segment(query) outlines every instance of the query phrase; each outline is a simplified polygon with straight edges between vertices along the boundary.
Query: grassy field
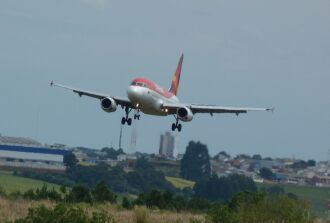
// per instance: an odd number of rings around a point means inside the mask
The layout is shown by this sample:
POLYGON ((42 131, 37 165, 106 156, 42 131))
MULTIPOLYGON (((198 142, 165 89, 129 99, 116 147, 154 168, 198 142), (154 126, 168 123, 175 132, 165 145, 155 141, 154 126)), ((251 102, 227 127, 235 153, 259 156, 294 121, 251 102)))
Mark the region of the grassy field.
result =
POLYGON ((35 180, 27 178, 16 176, 13 175, 12 172, 6 171, 0 171, 0 186, 4 189, 6 193, 9 193, 17 191, 24 192, 28 190, 29 189, 35 189, 40 188, 45 184, 50 188, 54 187, 55 189, 59 190, 59 185, 48 183, 42 182, 44 181, 35 180))
MULTIPOLYGON (((318 216, 325 217, 327 209, 327 202, 330 201, 330 189, 328 188, 322 188, 307 186, 287 185, 281 184, 280 186, 284 189, 286 193, 292 193, 296 195, 300 198, 309 200, 311 203, 313 211, 314 214, 318 216)), ((272 184, 258 184, 259 189, 266 188, 267 188, 274 185, 272 184)))
MULTIPOLYGON (((87 213, 103 211, 109 216, 113 217, 115 223, 139 223, 143 222, 152 223, 166 223, 170 222, 179 223, 191 223, 195 222, 202 223, 207 223, 211 222, 206 220, 206 216, 202 214, 195 214, 184 212, 177 213, 177 212, 155 210, 151 210, 144 207, 137 207, 133 210, 126 210, 114 205, 108 203, 102 204, 95 204, 91 205, 89 204, 81 203, 76 205, 83 209, 87 213)), ((44 205, 49 208, 54 207, 56 203, 49 201, 37 201, 19 200, 15 200, 0 198, 0 222, 13 221, 20 218, 24 218, 27 214, 29 208, 44 205)), ((315 223, 326 223, 326 220, 318 220, 313 221, 315 223)))
MULTIPOLYGON (((135 210, 125 210, 115 205, 107 204, 95 204, 91 205, 82 203, 78 204, 85 212, 89 213, 97 211, 104 211, 108 215, 113 217, 116 223, 131 223, 142 222, 155 223, 153 222, 162 223, 174 222, 179 223, 187 223, 196 222, 205 223, 205 215, 187 213, 183 212, 179 213, 167 211, 151 210, 141 207, 140 207, 135 210), (145 213, 144 221, 137 221, 137 215, 141 215, 141 211, 145 213)), ((29 208, 32 207, 36 207, 42 204, 48 207, 54 207, 56 204, 50 201, 38 201, 16 200, 12 200, 0 198, 0 222, 12 221, 26 216, 29 208)))
POLYGON ((171 177, 166 177, 166 180, 170 182, 174 187, 182 189, 185 188, 190 187, 188 188, 193 188, 193 187, 195 183, 195 182, 187 180, 181 178, 171 177))

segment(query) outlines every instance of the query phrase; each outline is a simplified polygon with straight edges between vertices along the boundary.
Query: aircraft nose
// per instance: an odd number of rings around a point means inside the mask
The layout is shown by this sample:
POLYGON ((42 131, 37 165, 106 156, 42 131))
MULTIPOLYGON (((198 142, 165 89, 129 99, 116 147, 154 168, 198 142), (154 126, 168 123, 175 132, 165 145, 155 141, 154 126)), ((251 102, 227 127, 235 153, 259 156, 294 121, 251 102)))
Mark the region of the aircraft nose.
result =
POLYGON ((129 88, 127 90, 127 94, 130 100, 135 101, 138 99, 141 94, 141 93, 137 87, 135 86, 129 86, 129 88))

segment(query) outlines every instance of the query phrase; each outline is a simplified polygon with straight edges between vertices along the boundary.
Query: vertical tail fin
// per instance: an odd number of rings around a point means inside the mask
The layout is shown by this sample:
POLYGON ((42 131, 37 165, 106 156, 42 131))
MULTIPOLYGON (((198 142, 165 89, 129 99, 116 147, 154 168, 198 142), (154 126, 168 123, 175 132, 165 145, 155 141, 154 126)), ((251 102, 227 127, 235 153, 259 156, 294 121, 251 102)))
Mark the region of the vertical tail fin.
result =
POLYGON ((181 72, 183 60, 184 58, 184 54, 181 55, 181 56, 175 72, 173 76, 171 86, 169 90, 169 91, 175 95, 177 95, 179 86, 181 72))

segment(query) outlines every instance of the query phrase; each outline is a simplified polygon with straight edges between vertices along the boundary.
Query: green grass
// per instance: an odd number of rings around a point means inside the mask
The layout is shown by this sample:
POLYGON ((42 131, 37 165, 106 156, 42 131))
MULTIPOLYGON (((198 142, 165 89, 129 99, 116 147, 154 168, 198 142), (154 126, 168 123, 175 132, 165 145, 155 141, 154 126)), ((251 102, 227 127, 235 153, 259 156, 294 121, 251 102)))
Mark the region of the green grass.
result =
MULTIPOLYGON (((285 190, 286 193, 292 193, 296 195, 301 199, 305 199, 311 202, 312 210, 313 208, 313 213, 317 216, 321 217, 325 217, 327 209, 327 204, 330 200, 330 188, 323 188, 307 186, 288 185, 280 184, 276 184, 281 187, 285 190)), ((273 186, 273 184, 257 184, 259 189, 266 188, 273 186)))
POLYGON ((193 188, 193 187, 195 184, 195 182, 187 180, 181 178, 173 177, 168 177, 167 175, 166 180, 170 182, 174 187, 182 189, 185 188, 190 187, 188 188, 193 188))
POLYGON ((59 191, 60 186, 55 184, 47 183, 44 182, 39 180, 35 180, 27 178, 12 175, 12 172, 6 171, 0 171, 0 186, 4 189, 7 194, 17 191, 24 192, 30 189, 34 189, 40 188, 45 184, 50 188, 54 188, 59 191))

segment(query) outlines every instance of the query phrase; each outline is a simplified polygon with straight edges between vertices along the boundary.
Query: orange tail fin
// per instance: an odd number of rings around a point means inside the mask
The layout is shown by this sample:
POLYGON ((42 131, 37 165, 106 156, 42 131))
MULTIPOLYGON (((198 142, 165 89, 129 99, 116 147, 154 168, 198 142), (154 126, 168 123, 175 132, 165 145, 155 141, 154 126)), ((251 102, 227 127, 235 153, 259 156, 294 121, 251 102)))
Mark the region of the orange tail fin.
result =
POLYGON ((169 91, 175 95, 177 95, 179 86, 181 72, 183 60, 184 59, 184 55, 182 54, 179 61, 178 65, 172 79, 171 87, 170 87, 169 91))

